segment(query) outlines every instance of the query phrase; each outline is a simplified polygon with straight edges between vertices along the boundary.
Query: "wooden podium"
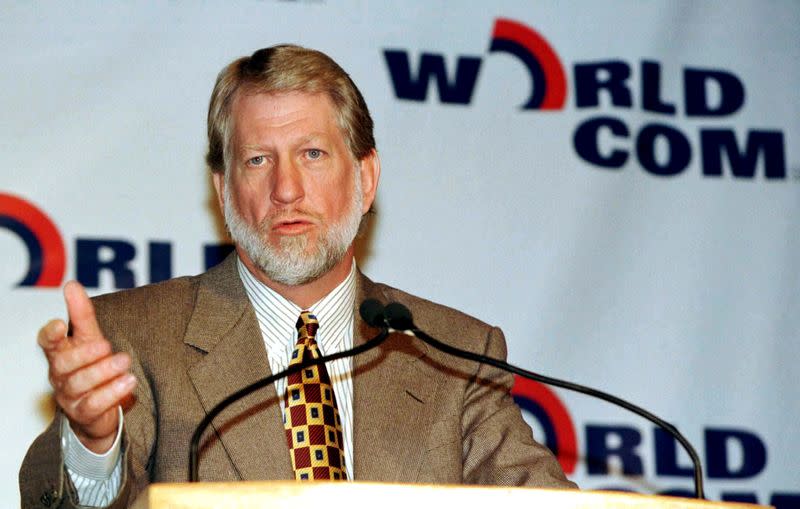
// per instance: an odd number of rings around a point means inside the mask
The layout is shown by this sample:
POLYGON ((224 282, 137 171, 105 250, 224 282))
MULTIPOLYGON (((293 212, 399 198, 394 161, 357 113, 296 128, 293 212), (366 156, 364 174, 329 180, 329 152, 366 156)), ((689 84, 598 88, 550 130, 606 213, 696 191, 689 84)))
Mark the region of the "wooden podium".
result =
POLYGON ((421 509, 432 507, 439 509, 471 509, 530 508, 564 509, 569 508, 593 509, 606 508, 657 509, 752 509, 769 507, 752 504, 702 501, 686 498, 639 495, 625 493, 495 487, 426 485, 343 482, 306 482, 284 481, 276 482, 201 483, 153 484, 135 502, 133 509, 299 509, 318 506, 321 499, 330 507, 340 507, 348 509, 384 509, 388 508, 421 509))

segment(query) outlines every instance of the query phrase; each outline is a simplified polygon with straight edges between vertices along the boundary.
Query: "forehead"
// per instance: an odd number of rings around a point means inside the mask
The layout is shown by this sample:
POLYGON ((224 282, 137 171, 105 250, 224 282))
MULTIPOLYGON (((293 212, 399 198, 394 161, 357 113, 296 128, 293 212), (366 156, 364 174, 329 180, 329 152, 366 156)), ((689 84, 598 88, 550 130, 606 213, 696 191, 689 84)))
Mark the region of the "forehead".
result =
POLYGON ((304 131, 312 130, 331 135, 341 136, 338 127, 336 112, 331 101, 325 93, 284 92, 282 93, 242 93, 236 97, 232 106, 232 117, 236 138, 245 137, 250 135, 269 134, 275 135, 310 134, 304 131))

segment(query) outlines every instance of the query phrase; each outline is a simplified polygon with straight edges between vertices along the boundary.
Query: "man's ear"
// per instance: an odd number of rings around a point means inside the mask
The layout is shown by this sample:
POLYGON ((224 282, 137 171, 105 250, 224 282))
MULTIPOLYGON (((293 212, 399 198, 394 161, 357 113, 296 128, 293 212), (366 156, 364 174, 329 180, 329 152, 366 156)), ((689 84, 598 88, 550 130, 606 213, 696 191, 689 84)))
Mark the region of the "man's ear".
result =
POLYGON ((362 199, 362 214, 366 213, 370 208, 375 200, 381 169, 380 159, 377 152, 374 148, 366 156, 359 161, 359 168, 361 181, 362 199))
POLYGON ((224 189, 225 183, 224 172, 212 172, 212 178, 213 182, 216 192, 218 205, 221 213, 222 213, 224 217, 224 189))

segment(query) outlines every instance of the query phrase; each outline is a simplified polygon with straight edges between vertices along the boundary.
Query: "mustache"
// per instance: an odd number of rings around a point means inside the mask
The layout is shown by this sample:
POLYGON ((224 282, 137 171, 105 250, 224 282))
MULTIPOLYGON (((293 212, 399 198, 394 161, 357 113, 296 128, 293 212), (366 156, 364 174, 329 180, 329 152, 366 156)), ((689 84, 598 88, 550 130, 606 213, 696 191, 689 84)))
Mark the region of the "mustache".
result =
POLYGON ((295 208, 293 209, 279 210, 270 214, 259 222, 258 229, 263 232, 267 232, 276 224, 284 222, 303 220, 315 223, 322 222, 322 217, 318 214, 308 210, 300 208, 295 208))

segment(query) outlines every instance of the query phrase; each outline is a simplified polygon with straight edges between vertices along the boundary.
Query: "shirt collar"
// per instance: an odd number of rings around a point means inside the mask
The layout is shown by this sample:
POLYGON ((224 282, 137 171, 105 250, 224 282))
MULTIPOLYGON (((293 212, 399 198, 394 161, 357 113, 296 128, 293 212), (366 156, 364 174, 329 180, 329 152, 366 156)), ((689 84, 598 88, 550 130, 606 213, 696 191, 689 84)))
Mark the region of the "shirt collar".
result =
MULTIPOLYGON (((354 259, 350 271, 344 280, 325 296, 308 308, 317 318, 320 323, 320 327, 317 339, 322 349, 330 353, 339 350, 338 339, 351 335, 346 333, 352 329, 356 288, 356 264, 354 259), (326 343, 331 347, 325 349, 326 343)), ((237 256, 237 268, 249 299, 254 306, 259 323, 263 325, 265 320, 281 322, 280 328, 295 330, 295 323, 302 309, 256 278, 237 256)))

